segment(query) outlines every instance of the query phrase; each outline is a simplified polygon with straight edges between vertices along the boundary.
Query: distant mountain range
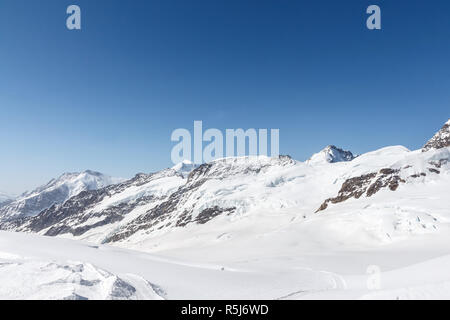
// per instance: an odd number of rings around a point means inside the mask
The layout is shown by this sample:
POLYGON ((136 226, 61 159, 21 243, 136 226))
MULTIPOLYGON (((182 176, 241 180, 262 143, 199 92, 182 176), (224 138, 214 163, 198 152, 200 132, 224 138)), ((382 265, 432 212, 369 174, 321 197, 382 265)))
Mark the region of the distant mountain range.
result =
MULTIPOLYGON (((75 174, 66 174, 0 208, 0 229, 38 233, 50 236, 62 236, 102 243, 110 243, 152 251, 158 246, 164 247, 179 246, 194 239, 202 239, 207 242, 226 239, 239 230, 248 237, 259 237, 261 230, 282 230, 287 234, 294 232, 291 225, 318 215, 331 214, 329 221, 345 214, 347 221, 353 221, 352 227, 359 226, 358 232, 370 234, 367 239, 386 241, 412 234, 436 231, 442 221, 437 213, 448 210, 448 191, 450 187, 450 146, 448 121, 421 150, 412 151, 400 146, 387 147, 355 157, 352 153, 334 146, 328 146, 305 162, 298 162, 285 155, 276 158, 262 157, 246 157, 222 159, 196 166, 188 162, 151 174, 139 174, 130 180, 117 183, 112 178, 91 171, 75 174), (371 213, 382 209, 383 215, 378 217, 384 222, 374 230, 371 213)), ((345 228, 334 232, 347 232, 345 228)))
POLYGON ((2 192, 0 192, 0 207, 6 204, 7 203, 11 202, 14 198, 14 196, 12 196, 6 193, 2 192))
MULTIPOLYGON (((30 192, 26 192, 18 197, 14 198, 10 197, 5 199, 4 204, 0 209, 0 219, 4 221, 19 218, 34 216, 55 204, 62 203, 83 191, 99 189, 123 180, 110 177, 94 171, 88 170, 80 173, 66 173, 55 179, 53 179, 45 185, 41 186, 30 192)), ((2 198, 0 194, 0 202, 2 198)))

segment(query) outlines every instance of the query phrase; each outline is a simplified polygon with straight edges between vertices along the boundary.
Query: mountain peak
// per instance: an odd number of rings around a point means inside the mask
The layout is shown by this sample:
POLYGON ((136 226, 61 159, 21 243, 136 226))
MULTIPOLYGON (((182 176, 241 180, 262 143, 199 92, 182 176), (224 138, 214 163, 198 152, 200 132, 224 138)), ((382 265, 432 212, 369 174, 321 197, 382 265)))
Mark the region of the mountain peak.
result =
POLYGON ((95 176, 102 176, 105 175, 101 173, 96 171, 90 170, 86 170, 82 173, 95 176))
POLYGON ((84 191, 95 190, 123 181, 123 179, 115 178, 110 177, 101 173, 89 170, 83 172, 65 173, 32 191, 23 193, 23 194, 0 208, 0 218, 7 219, 25 216, 34 216, 55 204, 59 204, 64 202, 70 198, 84 191))
POLYGON ((350 161, 354 159, 355 157, 352 152, 344 150, 333 145, 329 145, 319 152, 313 155, 307 162, 310 163, 332 163, 350 161))
POLYGON ((423 152, 430 151, 428 150, 434 149, 438 149, 450 146, 450 118, 439 131, 426 143, 422 149, 423 152))
POLYGON ((172 169, 176 171, 185 177, 187 177, 189 174, 191 172, 199 166, 197 165, 192 162, 188 160, 183 160, 183 161, 172 167, 172 169))
POLYGON ((13 201, 14 197, 14 196, 8 194, 0 191, 0 206, 10 202, 13 201))

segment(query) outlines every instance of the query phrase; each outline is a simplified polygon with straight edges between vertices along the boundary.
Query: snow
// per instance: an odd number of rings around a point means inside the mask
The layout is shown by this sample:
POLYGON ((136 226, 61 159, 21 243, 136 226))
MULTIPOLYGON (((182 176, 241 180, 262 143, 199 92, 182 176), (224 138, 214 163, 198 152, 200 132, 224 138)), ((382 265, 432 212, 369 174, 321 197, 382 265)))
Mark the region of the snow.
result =
POLYGON ((182 185, 185 181, 182 177, 178 176, 170 176, 166 177, 162 177, 161 179, 156 179, 146 184, 139 186, 132 186, 126 189, 122 192, 111 196, 103 201, 93 209, 94 212, 98 212, 112 206, 122 203, 126 202, 133 201, 142 197, 151 196, 160 197, 166 194, 170 193, 174 191, 182 185))
POLYGON ((165 256, 58 238, 50 238, 27 234, 0 232, 0 298, 19 299, 62 299, 66 298, 113 299, 127 298, 132 299, 372 299, 445 298, 450 296, 450 276, 448 272, 450 265, 450 250, 446 244, 450 239, 448 231, 439 235, 429 235, 408 241, 372 248, 360 244, 359 248, 352 248, 339 242, 330 241, 327 245, 315 242, 319 237, 308 238, 318 230, 311 225, 308 233, 296 240, 303 245, 293 245, 293 239, 274 242, 274 235, 268 235, 271 239, 258 238, 259 245, 249 243, 248 239, 242 238, 233 245, 220 242, 213 243, 208 249, 192 246, 182 254, 173 252, 165 256), (373 264, 380 269, 380 289, 373 289, 367 285, 371 275, 366 272, 373 264), (113 290, 117 285, 123 290, 113 290))
MULTIPOLYGON (((236 212, 225 217, 216 218, 205 226, 194 226, 190 234, 197 235, 197 229, 201 233, 203 229, 212 230, 215 235, 231 232, 236 227, 232 224, 235 220, 240 227, 249 221, 249 228, 267 227, 278 228, 278 222, 288 223, 283 220, 286 216, 288 221, 313 215, 323 200, 335 195, 344 181, 350 177, 380 170, 405 157, 410 151, 402 147, 392 147, 383 149, 376 152, 364 155, 350 162, 329 163, 312 166, 312 165, 294 161, 285 163, 267 157, 249 158, 215 161, 207 175, 207 180, 192 195, 186 195, 177 210, 180 214, 187 210, 191 210, 194 217, 207 208, 218 206, 224 208, 237 207, 236 212), (226 231, 221 226, 217 232, 215 227, 222 224, 227 225, 226 231), (268 215, 270 221, 277 217, 275 221, 270 222, 263 218, 268 215)), ((124 245, 138 248, 142 251, 146 249, 146 243, 153 243, 149 246, 154 248, 153 238, 164 237, 165 233, 175 234, 185 232, 179 229, 160 229, 156 226, 154 231, 150 234, 143 232, 131 236, 124 245)), ((166 246, 185 241, 183 240, 164 241, 166 246)), ((250 234, 259 232, 249 230, 250 234)), ((172 220, 177 220, 175 215, 172 220)))
POLYGON ((62 203, 83 191, 90 190, 94 190, 124 181, 120 178, 115 178, 93 171, 88 170, 80 173, 65 173, 56 179, 52 179, 49 183, 34 190, 23 194, 10 203, 0 209, 0 219, 4 220, 11 219, 23 216, 34 216, 55 204, 62 203))
POLYGON ((188 160, 185 160, 180 163, 172 167, 172 169, 183 175, 185 177, 187 177, 189 174, 191 172, 197 167, 199 166, 195 164, 188 160))
MULTIPOLYGON (((84 277, 88 279, 100 279, 104 281, 113 274, 120 278, 131 279, 145 279, 153 289, 154 293, 153 298, 186 299, 246 298, 275 298, 288 295, 293 287, 291 276, 287 276, 280 272, 267 272, 255 270, 246 270, 231 268, 223 265, 183 262, 153 255, 105 246, 94 246, 86 243, 54 238, 47 238, 34 235, 7 233, 0 232, 0 251, 8 253, 14 251, 17 256, 32 262, 22 267, 18 265, 11 265, 7 273, 18 277, 23 273, 30 276, 30 293, 38 291, 35 286, 44 284, 48 287, 50 292, 45 295, 61 294, 60 281, 49 281, 55 279, 64 279, 63 284, 70 283, 68 291, 73 293, 73 283, 79 286, 80 280, 73 281, 67 278, 67 274, 58 269, 62 266, 93 265, 89 268, 91 274, 84 277), (40 268, 44 267, 48 263, 34 263, 35 260, 49 261, 56 264, 51 272, 41 276, 40 268), (71 263, 64 262, 73 259, 85 262, 71 263), (107 275, 98 275, 102 273, 107 275)), ((305 285, 319 285, 323 287, 331 287, 333 283, 327 274, 321 279, 316 280, 312 283, 309 277, 316 273, 312 271, 303 271, 305 285)), ((86 296, 102 297, 112 290, 106 290, 98 293, 95 287, 84 287, 82 293, 86 296)), ((16 286, 5 279, 8 275, 0 272, 1 281, 7 284, 5 291, 10 292, 25 285, 21 280, 16 286)), ((5 263, 15 262, 10 255, 0 259, 5 263)), ((28 292, 18 294, 17 298, 29 298, 28 292)), ((145 291, 133 285, 139 295, 144 295, 145 291)), ((147 285, 146 292, 150 291, 147 285)), ((143 285, 141 280, 138 284, 143 285)))
POLYGON ((145 299, 161 299, 153 289, 151 285, 143 279, 135 276, 128 275, 122 279, 106 271, 99 269, 88 263, 70 262, 60 264, 53 262, 45 262, 32 260, 28 261, 16 261, 19 259, 5 259, 0 265, 0 278, 2 282, 0 289, 0 299, 65 300, 100 300, 145 299), (135 287, 140 288, 138 292, 135 287))
POLYGON ((355 157, 350 151, 346 151, 336 147, 336 146, 332 145, 328 146, 318 153, 315 154, 306 162, 310 164, 328 163, 332 163, 346 161, 352 161, 355 157))
MULTIPOLYGON (((439 229, 448 207, 446 198, 442 191, 448 186, 448 173, 444 170, 440 175, 428 173, 429 161, 449 158, 449 148, 425 153, 411 151, 399 145, 364 154, 349 162, 311 164, 292 161, 284 161, 267 157, 250 157, 215 160, 206 175, 198 178, 207 180, 191 193, 184 195, 176 210, 168 220, 164 220, 149 230, 140 230, 115 245, 150 252, 165 252, 188 247, 203 248, 208 244, 233 243, 237 245, 249 237, 258 241, 265 238, 278 242, 278 238, 272 239, 272 235, 284 233, 287 239, 299 239, 298 233, 310 234, 309 225, 318 223, 316 233, 326 238, 335 235, 338 241, 353 242, 356 236, 364 240, 367 245, 381 244, 415 234, 432 233, 439 229), (401 168, 410 165, 403 173, 408 183, 400 186, 396 193, 386 189, 370 198, 351 199, 346 202, 330 206, 327 210, 318 214, 314 214, 324 200, 336 196, 342 184, 346 179, 391 167, 401 168), (169 222, 174 224, 180 215, 190 210, 194 219, 204 210, 216 206, 223 208, 237 208, 232 214, 221 215, 203 225, 192 224, 182 227, 168 227, 169 222), (412 179, 410 175, 426 171, 427 177, 412 179), (440 206, 431 211, 437 199, 441 199, 440 206)), ((120 229, 133 223, 163 201, 171 194, 186 184, 186 178, 176 175, 162 175, 141 186, 131 186, 104 199, 83 214, 91 217, 80 224, 77 220, 66 220, 61 224, 80 227, 91 226, 107 217, 93 215, 121 203, 131 203, 144 196, 155 195, 156 199, 138 206, 128 213, 122 221, 93 228, 81 235, 64 234, 63 237, 101 243, 120 229)), ((193 176, 192 185, 197 183, 193 176)), ((325 241, 319 237, 316 241, 325 241)))
POLYGON ((79 173, 65 173, 56 179, 52 179, 49 183, 30 192, 23 194, 19 200, 26 200, 37 196, 45 192, 50 192, 62 188, 67 188, 68 192, 67 198, 70 198, 78 194, 82 191, 89 190, 93 190, 97 189, 121 182, 124 179, 111 177, 100 173, 89 170, 79 173))
POLYGON ((219 159, 192 172, 191 163, 183 163, 153 176, 144 183, 130 185, 110 194, 81 214, 90 217, 81 224, 74 220, 65 220, 62 224, 78 226, 92 226, 105 217, 94 215, 120 204, 130 204, 146 197, 152 199, 133 208, 121 221, 92 228, 78 237, 68 233, 54 239, 31 234, 0 232, 0 298, 51 299, 77 298, 104 299, 374 299, 450 298, 450 249, 448 245, 450 238, 450 148, 411 151, 401 146, 391 146, 361 155, 351 161, 310 161, 303 163, 288 158, 250 157, 219 159), (323 201, 337 195, 344 181, 350 178, 380 171, 386 168, 396 169, 403 180, 395 191, 385 188, 369 197, 365 195, 330 205, 326 210, 315 213, 323 201), (169 217, 109 245, 103 244, 104 240, 121 228, 138 223, 151 209, 165 201, 181 188, 186 188, 169 217), (205 210, 215 207, 236 209, 217 216, 203 224, 190 223, 180 227, 175 223, 183 213, 188 212, 195 218, 205 210), (367 285, 372 275, 367 272, 373 267, 381 272, 379 289, 367 285))
POLYGON ((4 203, 11 201, 14 199, 14 196, 8 194, 0 191, 0 206, 4 203))

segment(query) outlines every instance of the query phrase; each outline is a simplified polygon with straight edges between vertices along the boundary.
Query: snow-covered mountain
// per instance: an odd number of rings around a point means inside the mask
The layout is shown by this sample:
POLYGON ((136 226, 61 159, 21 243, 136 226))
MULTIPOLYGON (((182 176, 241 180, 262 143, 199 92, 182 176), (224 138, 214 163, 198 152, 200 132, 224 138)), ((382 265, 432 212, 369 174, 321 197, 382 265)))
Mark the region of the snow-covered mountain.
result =
MULTIPOLYGON (((448 275, 450 228, 450 146, 445 144, 446 126, 426 144, 427 148, 411 151, 401 146, 390 146, 354 157, 345 156, 338 148, 332 148, 316 157, 319 161, 298 162, 287 156, 226 158, 196 167, 186 163, 152 174, 138 174, 133 179, 99 189, 83 191, 64 202, 50 207, 36 216, 0 222, 0 229, 87 241, 91 244, 29 235, 0 235, 14 243, 16 238, 20 240, 18 256, 27 257, 37 250, 45 261, 57 257, 72 258, 93 263, 92 273, 99 284, 111 277, 120 286, 141 288, 151 296, 175 298, 266 298, 287 299, 294 298, 437 297, 450 296, 450 279, 448 275), (372 264, 383 270, 383 292, 367 290, 367 268, 372 264), (28 238, 39 243, 54 243, 54 249, 42 251, 27 243, 28 238), (163 257, 133 252, 113 247, 120 247, 165 255, 163 257)), ((47 267, 26 262, 15 267, 3 267, 9 275, 18 268, 32 277, 38 268, 47 267)), ((10 247, 8 240, 0 243, 0 259, 14 264, 18 258, 10 255, 2 256, 10 247)), ((87 289, 77 282, 61 280, 75 294, 87 289)), ((112 285, 106 294, 94 285, 92 296, 111 297, 112 285)), ((74 269, 75 265, 53 265, 49 270, 74 269)), ((7 282, 10 292, 14 292, 14 282, 7 282)), ((80 271, 80 277, 94 279, 80 271)), ((126 294, 133 298, 132 289, 126 294)))
POLYGON ((313 155, 306 163, 312 164, 329 163, 333 163, 353 160, 355 157, 351 152, 339 148, 333 145, 330 145, 325 148, 319 152, 313 155))
POLYGON ((14 197, 6 193, 0 191, 0 207, 5 205, 10 202, 13 201, 14 197))
POLYGON ((173 169, 167 169, 151 175, 140 174, 131 180, 102 189, 83 192, 60 205, 54 206, 44 211, 37 217, 4 224, 1 228, 37 232, 52 236, 67 234, 99 242, 115 242, 127 239, 137 233, 148 233, 158 229, 166 231, 192 224, 204 224, 215 217, 225 213, 239 215, 261 205, 265 197, 275 197, 274 203, 267 202, 268 207, 279 208, 292 202, 279 195, 276 186, 285 183, 282 179, 283 171, 295 166, 296 162, 288 157, 273 158, 265 157, 245 157, 218 160, 211 163, 202 165, 186 176, 173 169))
POLYGON ((450 146, 450 120, 448 120, 442 128, 425 144, 422 150, 425 152, 432 149, 437 149, 441 148, 448 147, 450 146))
POLYGON ((30 192, 26 192, 9 203, 0 208, 0 220, 4 221, 19 218, 34 216, 55 204, 62 203, 83 191, 94 190, 116 183, 123 179, 113 178, 97 172, 88 170, 80 173, 66 173, 42 186, 41 186, 30 192))
POLYGON ((70 234, 74 236, 85 236, 90 235, 100 242, 107 238, 109 233, 116 229, 122 224, 127 223, 155 206, 185 183, 186 179, 179 173, 172 169, 168 169, 152 174, 138 174, 132 179, 119 184, 109 186, 105 188, 82 192, 61 204, 50 207, 34 218, 11 221, 2 229, 9 229, 13 227, 23 231, 40 232, 53 236, 64 234, 70 234))
MULTIPOLYGON (((266 219, 261 218, 269 212, 283 217, 286 212, 295 221, 338 209, 357 200, 378 204, 377 197, 390 196, 394 191, 397 197, 406 189, 429 185, 438 186, 445 191, 448 174, 449 147, 433 148, 426 152, 409 150, 401 146, 387 147, 355 158, 350 152, 331 146, 315 155, 307 162, 298 162, 285 155, 278 158, 260 157, 248 157, 220 159, 197 167, 187 162, 153 174, 140 174, 128 181, 102 188, 88 187, 66 201, 45 210, 36 217, 7 221, 0 228, 39 233, 51 236, 67 236, 102 243, 117 243, 127 246, 145 248, 150 239, 181 233, 188 229, 196 230, 187 236, 192 238, 199 232, 215 230, 228 234, 235 227, 234 222, 250 220, 253 230, 258 224, 265 228, 266 219)), ((391 226, 386 225, 385 234, 391 234, 395 224, 394 219, 391 226)), ((275 228, 282 220, 269 222, 270 227, 275 228)), ((430 204, 423 199, 423 211, 430 204)), ((178 239, 173 245, 180 245, 178 239)))
MULTIPOLYGON (((196 167, 190 163, 183 163, 171 168, 152 174, 140 174, 128 181, 101 189, 82 192, 63 203, 49 208, 35 217, 2 223, 1 228, 88 240, 100 243, 112 243, 145 250, 153 249, 155 239, 174 239, 163 244, 165 248, 187 243, 200 234, 208 233, 214 238, 222 234, 231 235, 235 229, 250 228, 249 234, 258 234, 258 226, 264 230, 281 228, 287 216, 294 221, 305 220, 346 207, 349 212, 354 211, 347 206, 363 203, 372 205, 361 209, 365 212, 380 205, 385 206, 389 197, 408 197, 411 191, 426 186, 425 193, 435 192, 431 185, 443 191, 447 188, 449 169, 449 147, 433 148, 426 152, 409 150, 400 146, 389 147, 355 157, 350 152, 331 146, 312 157, 308 162, 298 162, 285 155, 278 158, 258 157, 226 158, 196 167), (279 217, 274 220, 268 219, 266 215, 279 217)), ((380 232, 382 240, 405 235, 397 229, 398 218, 395 212, 409 209, 393 204, 394 210, 380 232)), ((436 205, 426 199, 444 197, 443 192, 423 197, 413 212, 426 212, 428 207, 436 205)), ((407 221, 413 226, 421 225, 418 221, 437 218, 432 214, 414 214, 407 221)), ((414 228, 414 232, 431 232, 439 226, 435 222, 431 228, 426 227, 414 228)), ((355 213, 353 218, 357 220, 362 216, 355 213)), ((445 205, 447 197, 439 203, 445 205)), ((207 237, 206 242, 213 241, 207 237)))
POLYGON ((185 160, 171 168, 176 171, 182 175, 185 176, 189 175, 190 173, 191 172, 199 166, 195 164, 188 160, 185 160))

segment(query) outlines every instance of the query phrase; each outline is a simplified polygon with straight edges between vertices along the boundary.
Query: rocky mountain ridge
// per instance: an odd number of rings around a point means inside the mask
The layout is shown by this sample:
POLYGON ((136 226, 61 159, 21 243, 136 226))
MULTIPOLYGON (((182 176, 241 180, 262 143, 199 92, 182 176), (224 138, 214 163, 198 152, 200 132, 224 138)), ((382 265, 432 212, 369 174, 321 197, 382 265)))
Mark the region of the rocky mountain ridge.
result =
POLYGON ((13 220, 17 218, 28 217, 38 215, 39 213, 55 204, 62 203, 83 191, 94 190, 116 183, 123 180, 110 177, 95 171, 88 170, 80 173, 66 173, 55 179, 53 179, 46 184, 37 188, 31 192, 26 192, 0 208, 0 220, 13 220))
POLYGON ((410 151, 403 147, 389 147, 355 157, 346 152, 341 153, 339 148, 328 148, 329 151, 337 150, 340 157, 335 157, 333 161, 308 162, 298 162, 285 155, 277 158, 255 157, 225 158, 197 166, 186 163, 152 174, 138 174, 133 179, 93 190, 85 190, 62 203, 54 204, 36 216, 19 218, 0 222, 0 229, 6 230, 39 233, 49 236, 61 236, 87 240, 99 243, 112 243, 130 246, 171 234, 180 234, 192 229, 192 236, 199 230, 223 230, 217 236, 228 234, 235 221, 254 220, 255 226, 261 223, 257 217, 270 213, 274 216, 271 221, 277 225, 277 216, 282 217, 285 212, 292 214, 291 221, 306 220, 315 215, 335 211, 343 205, 357 201, 371 202, 378 205, 381 198, 395 192, 403 194, 407 190, 425 185, 441 185, 449 173, 450 148, 438 145, 425 152, 421 150, 410 151))

